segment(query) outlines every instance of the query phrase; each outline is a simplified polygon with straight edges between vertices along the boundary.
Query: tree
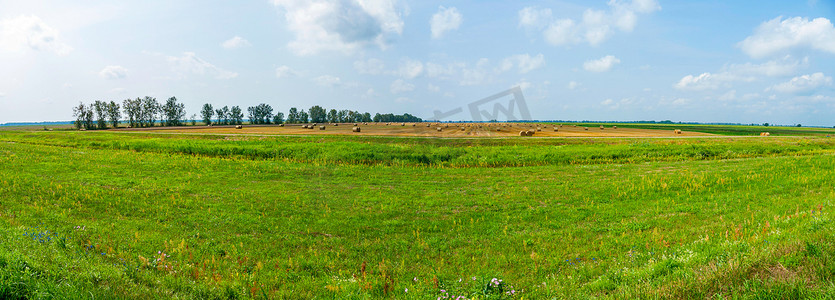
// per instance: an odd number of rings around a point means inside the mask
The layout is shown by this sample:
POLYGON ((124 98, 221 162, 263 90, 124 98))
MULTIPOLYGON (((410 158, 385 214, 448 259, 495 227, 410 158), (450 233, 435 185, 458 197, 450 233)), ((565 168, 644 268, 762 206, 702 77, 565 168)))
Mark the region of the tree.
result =
POLYGON ((124 100, 122 105, 126 115, 127 115, 130 128, 131 127, 140 127, 142 122, 141 113, 141 99, 137 98, 133 100, 129 98, 124 100))
POLYGON ((770 124, 768 123, 763 123, 763 126, 766 127, 770 126, 770 124))
POLYGON ((215 110, 215 111, 217 115, 218 122, 222 125, 228 125, 230 122, 230 117, 228 105, 223 107, 215 110))
POLYGON ((93 129, 93 107, 84 105, 83 102, 80 102, 79 105, 73 108, 73 116, 77 119, 73 122, 77 130, 82 128, 87 129, 93 129))
POLYGON ((348 110, 340 110, 337 114, 337 118, 339 121, 340 122, 349 122, 347 118, 348 116, 348 110))
POLYGON ((308 111, 309 116, 312 123, 323 123, 327 121, 327 113, 325 109, 318 105, 316 105, 311 107, 308 111))
POLYGON ((368 112, 363 113, 362 122, 372 122, 372 118, 370 113, 368 112))
POLYGON ((338 121, 338 114, 337 110, 333 109, 330 109, 328 112, 327 117, 329 122, 332 123, 337 123, 338 121))
POLYGON ((114 101, 110 101, 107 105, 106 112, 107 110, 107 115, 112 127, 114 128, 118 128, 118 124, 120 120, 121 117, 120 108, 119 104, 114 101))
POLYGON ((92 104, 92 108, 95 112, 96 127, 99 129, 105 129, 107 126, 107 102, 97 100, 92 104))
POLYGON ((309 114, 303 110, 302 109, 299 113, 299 122, 302 123, 309 123, 309 114))
POLYGON ((258 112, 256 111, 256 107, 247 107, 248 117, 250 124, 259 124, 260 122, 260 117, 258 116, 258 112))
POLYGON ((178 126, 182 125, 181 119, 184 119, 186 114, 183 103, 177 103, 176 97, 171 97, 167 99, 165 104, 161 106, 162 115, 164 118, 164 120, 161 119, 161 125, 168 126, 178 126))
POLYGON ((160 106, 154 97, 146 96, 140 101, 142 102, 141 109, 141 119, 143 123, 139 124, 145 127, 153 127, 155 123, 157 114, 160 110, 160 106))
POLYGON ((247 109, 248 113, 248 117, 251 124, 269 124, 271 121, 273 108, 268 104, 261 103, 254 107, 248 107, 247 109))
POLYGON ((284 123, 284 114, 281 112, 277 112, 274 117, 273 122, 275 124, 280 124, 284 123))
POLYGON ((231 109, 231 114, 230 118, 232 122, 232 124, 237 125, 242 125, 244 116, 240 107, 238 106, 233 106, 231 109))
POLYGON ((287 118, 287 123, 298 123, 299 118, 299 114, 297 108, 293 107, 291 107, 288 113, 287 118))
POLYGON ((204 104, 201 111, 201 115, 203 122, 207 125, 213 124, 212 123, 212 118, 214 114, 215 110, 214 112, 212 105, 208 103, 204 104))
POLYGON ((197 121, 197 114, 192 114, 190 120, 192 126, 195 126, 197 121))

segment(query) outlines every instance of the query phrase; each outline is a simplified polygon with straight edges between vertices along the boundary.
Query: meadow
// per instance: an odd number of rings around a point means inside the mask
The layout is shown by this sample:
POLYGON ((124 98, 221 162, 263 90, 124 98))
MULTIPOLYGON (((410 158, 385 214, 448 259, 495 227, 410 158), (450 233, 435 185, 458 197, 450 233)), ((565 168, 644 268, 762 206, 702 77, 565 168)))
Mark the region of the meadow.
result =
POLYGON ((374 136, 276 136, 155 134, 150 132, 0 131, 0 298, 106 298, 295 299, 320 298, 474 299, 699 298, 835 298, 835 233, 830 212, 835 198, 835 141, 825 128, 795 135, 787 128, 784 136, 660 138, 521 138, 445 139, 374 136))

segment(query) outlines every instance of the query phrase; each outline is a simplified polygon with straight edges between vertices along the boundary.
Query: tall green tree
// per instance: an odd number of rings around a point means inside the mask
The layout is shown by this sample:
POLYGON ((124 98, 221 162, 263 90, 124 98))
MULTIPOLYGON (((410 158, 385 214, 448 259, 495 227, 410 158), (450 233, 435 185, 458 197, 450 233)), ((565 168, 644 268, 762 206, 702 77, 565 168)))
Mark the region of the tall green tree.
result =
POLYGON ((327 113, 325 109, 318 105, 316 105, 311 107, 308 111, 309 117, 311 122, 314 123, 322 123, 327 122, 327 113))
POLYGON ((183 103, 178 103, 176 97, 171 97, 167 99, 165 104, 161 106, 161 109, 164 120, 160 121, 166 126, 178 126, 182 125, 182 121, 185 117, 186 113, 183 103))
POLYGON ((273 122, 275 124, 280 124, 284 123, 284 114, 281 112, 277 112, 274 117, 273 122))
POLYGON ((119 120, 120 122, 121 116, 120 108, 119 104, 114 101, 110 101, 107 105, 106 111, 107 111, 108 120, 110 121, 112 127, 114 128, 118 128, 119 120))
POLYGON ((233 106, 231 109, 231 114, 230 118, 232 122, 232 124, 237 125, 242 125, 244 116, 240 107, 238 106, 233 106))
POLYGON ((82 101, 79 105, 73 108, 73 117, 75 118, 74 125, 77 129, 93 129, 94 124, 93 122, 94 116, 92 105, 90 106, 85 105, 82 101))
POLYGON ((213 124, 212 123, 212 118, 215 112, 213 109, 212 105, 208 103, 207 103, 205 104, 204 104, 201 111, 201 115, 203 122, 207 125, 213 124))
POLYGON ((141 107, 141 98, 132 99, 128 98, 128 99, 124 100, 122 104, 123 109, 128 119, 128 123, 130 127, 141 127, 142 122, 141 107))
POLYGON ((299 122, 302 123, 309 123, 309 115, 306 111, 302 110, 298 113, 299 115, 299 122))
POLYGON ((107 103, 103 101, 97 100, 91 105, 95 113, 96 127, 99 129, 106 129, 107 125, 107 103))
POLYGON ((156 121, 156 117, 160 110, 160 106, 155 97, 146 96, 141 100, 142 104, 141 107, 142 109, 141 114, 143 122, 141 125, 144 127, 153 127, 156 121))
POLYGON ((298 109, 294 107, 291 107, 288 112, 287 119, 287 123, 298 123, 299 121, 299 116, 298 109))
POLYGON ((328 112, 327 117, 329 122, 332 123, 336 123, 339 121, 338 118, 338 113, 336 109, 330 109, 328 112))

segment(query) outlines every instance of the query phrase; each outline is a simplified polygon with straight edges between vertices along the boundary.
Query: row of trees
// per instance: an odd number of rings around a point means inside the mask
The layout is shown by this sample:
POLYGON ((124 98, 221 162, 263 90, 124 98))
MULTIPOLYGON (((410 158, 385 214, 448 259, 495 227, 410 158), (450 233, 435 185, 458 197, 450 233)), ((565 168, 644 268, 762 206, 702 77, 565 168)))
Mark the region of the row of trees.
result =
MULTIPOLYGON (((159 119, 159 126, 180 126, 185 124, 186 113, 184 104, 177 101, 176 97, 171 97, 161 104, 154 97, 147 96, 142 98, 124 100, 121 104, 114 102, 96 101, 88 106, 82 103, 73 108, 74 123, 77 129, 103 129, 108 127, 108 122, 112 128, 118 127, 124 113, 125 120, 129 127, 154 127, 159 119)), ((372 118, 370 113, 347 110, 325 109, 317 104, 306 111, 304 109, 290 108, 286 117, 282 112, 273 113, 273 108, 268 104, 263 103, 247 108, 247 116, 251 124, 315 123, 390 122, 422 122, 420 118, 407 114, 399 115, 378 113, 372 118)), ((243 123, 244 117, 242 109, 238 106, 215 108, 211 104, 207 103, 202 106, 200 116, 204 124, 231 125, 239 125, 243 123)), ((195 126, 197 115, 193 114, 191 118, 191 124, 195 126)))

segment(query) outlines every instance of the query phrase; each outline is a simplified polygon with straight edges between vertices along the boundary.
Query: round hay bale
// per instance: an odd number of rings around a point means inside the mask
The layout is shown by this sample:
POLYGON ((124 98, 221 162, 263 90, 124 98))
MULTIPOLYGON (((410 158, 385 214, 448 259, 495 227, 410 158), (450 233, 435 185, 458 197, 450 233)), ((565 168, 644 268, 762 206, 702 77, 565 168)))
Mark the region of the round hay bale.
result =
POLYGON ((312 123, 311 127, 312 126, 314 127, 317 126, 317 123, 312 123))
POLYGON ((585 129, 586 131, 590 129, 588 127, 584 127, 584 131, 585 129))
POLYGON ((553 130, 556 132, 558 132, 558 127, 554 127, 553 130))
POLYGON ((401 123, 401 126, 405 126, 405 123, 401 123))
POLYGON ((527 132, 525 131, 520 131, 519 135, 522 136, 527 136, 527 132))
POLYGON ((465 127, 461 127, 460 129, 461 131, 465 131, 467 129, 465 127))
POLYGON ((617 129, 618 127, 617 126, 613 126, 613 129, 617 129))
POLYGON ((763 132, 759 135, 764 136, 770 136, 770 133, 768 132, 763 132))
POLYGON ((437 127, 436 130, 436 131, 441 132, 442 132, 443 129, 441 127, 437 127))
POLYGON ((601 124, 599 128, 601 129, 599 130, 604 130, 604 126, 602 125, 601 124))
POLYGON ((532 136, 536 133, 533 131, 526 131, 526 135, 528 136, 532 136))
POLYGON ((415 127, 417 125, 414 123, 413 122, 412 127, 415 127))
POLYGON ((497 133, 498 132, 502 131, 502 128, 496 128, 497 133))
POLYGON ((242 129, 242 125, 237 125, 236 124, 235 129, 242 129))
POLYGON ((682 134, 682 131, 679 129, 675 129, 674 132, 676 134, 682 134))
POLYGON ((333 123, 333 126, 339 126, 338 123, 333 123))
POLYGON ((359 127, 353 127, 352 130, 352 132, 361 132, 361 128, 359 127))
POLYGON ((318 128, 321 130, 325 130, 326 128, 327 127, 323 125, 318 128))
MULTIPOLYGON (((212 127, 214 125, 211 124, 209 124, 205 126, 209 127, 212 127)), ((129 127, 130 129, 130 126, 129 127)))
POLYGON ((536 128, 536 131, 542 131, 541 128, 536 128))
POLYGON ((279 124, 279 127, 284 127, 284 124, 279 124))
POLYGON ((357 123, 353 123, 353 127, 354 125, 355 127, 359 125, 357 123))

